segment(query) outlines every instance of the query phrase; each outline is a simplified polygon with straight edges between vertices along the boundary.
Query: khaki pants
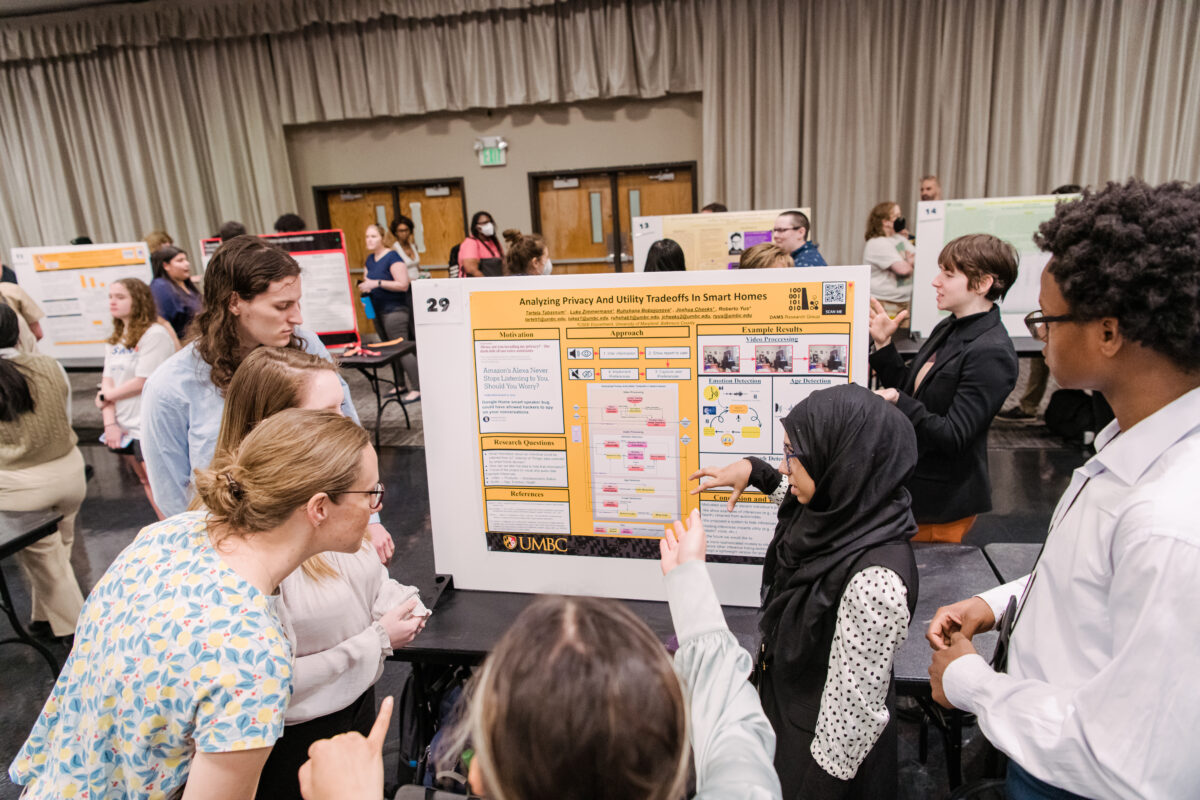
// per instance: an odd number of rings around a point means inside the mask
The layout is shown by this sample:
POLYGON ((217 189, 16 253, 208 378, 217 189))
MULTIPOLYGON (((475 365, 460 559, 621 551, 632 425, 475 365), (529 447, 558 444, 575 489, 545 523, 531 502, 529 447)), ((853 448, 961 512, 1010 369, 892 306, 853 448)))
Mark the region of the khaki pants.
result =
POLYGON ((86 483, 83 458, 77 448, 73 448, 68 454, 51 462, 18 470, 0 470, 0 511, 31 511, 52 510, 63 515, 57 532, 41 539, 17 553, 17 558, 31 586, 32 621, 48 621, 55 636, 65 636, 73 633, 83 602, 82 594, 70 563, 70 555, 74 540, 76 515, 86 494, 86 483))

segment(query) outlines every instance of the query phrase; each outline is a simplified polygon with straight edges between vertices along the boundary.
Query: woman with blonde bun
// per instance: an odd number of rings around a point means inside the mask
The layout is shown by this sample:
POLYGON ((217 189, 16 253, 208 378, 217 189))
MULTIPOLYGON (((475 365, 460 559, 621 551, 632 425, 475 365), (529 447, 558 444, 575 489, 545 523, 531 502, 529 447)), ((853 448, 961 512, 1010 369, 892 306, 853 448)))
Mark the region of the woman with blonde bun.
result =
POLYGON ((292 652, 276 613, 278 584, 309 558, 326 551, 353 553, 360 548, 368 519, 383 495, 375 455, 366 432, 355 422, 330 411, 289 409, 261 422, 236 449, 197 473, 195 484, 207 511, 189 511, 144 528, 110 566, 83 606, 72 652, 55 687, 8 773, 27 799, 90 796, 214 798, 248 800, 254 796, 261 768, 283 728, 292 682, 292 652))
MULTIPOLYGON (((355 730, 368 733, 375 713, 374 685, 382 675, 386 657, 411 642, 423 628, 429 612, 420 602, 417 589, 392 580, 373 549, 364 529, 362 542, 355 553, 324 552, 309 559, 280 583, 277 610, 291 642, 294 657, 292 694, 285 718, 286 727, 262 770, 257 800, 296 799, 301 797, 297 775, 313 741, 355 730)), ((240 364, 229 386, 215 458, 236 450, 246 436, 264 420, 289 408, 323 409, 339 413, 343 394, 335 365, 317 356, 288 348, 260 347, 240 364)))

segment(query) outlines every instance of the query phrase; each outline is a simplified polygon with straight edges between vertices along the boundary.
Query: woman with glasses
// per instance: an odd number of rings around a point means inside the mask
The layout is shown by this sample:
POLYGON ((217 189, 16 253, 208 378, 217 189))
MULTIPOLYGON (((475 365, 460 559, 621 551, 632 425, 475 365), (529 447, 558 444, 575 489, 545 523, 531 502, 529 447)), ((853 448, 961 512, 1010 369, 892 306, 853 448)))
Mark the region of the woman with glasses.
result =
POLYGON ((292 648, 275 612, 280 581, 319 553, 353 554, 360 550, 379 473, 367 433, 353 421, 328 411, 290 409, 261 422, 233 452, 225 453, 195 476, 204 511, 188 511, 144 528, 107 569, 83 606, 71 653, 52 692, 8 773, 26 798, 175 797, 248 800, 254 796, 262 767, 282 731, 293 678, 292 648))
POLYGON ((917 460, 917 446, 911 425, 897 409, 863 387, 847 384, 814 392, 782 418, 784 462, 777 468, 753 456, 719 468, 704 467, 689 478, 702 481, 691 493, 731 486, 730 510, 748 485, 769 496, 779 505, 776 531, 766 553, 763 572, 762 645, 757 669, 764 710, 777 733, 775 761, 785 798, 894 797, 897 792, 897 742, 890 716, 892 664, 916 605, 918 576, 909 539, 916 530, 904 486, 917 460))
POLYGON ((903 317, 889 318, 884 306, 872 297, 869 329, 876 348, 869 361, 883 387, 882 396, 899 407, 913 424, 919 448, 919 461, 909 484, 914 517, 920 526, 916 541, 959 542, 974 524, 978 514, 992 510, 987 457, 987 435, 990 424, 1015 386, 1019 369, 1016 353, 996 306, 1017 279, 1018 255, 1011 245, 989 234, 970 234, 948 242, 938 257, 939 271, 933 281, 939 310, 949 312, 926 338, 914 359, 907 366, 891 341, 903 317))
MULTIPOLYGON (((312 742, 353 730, 368 733, 375 716, 374 685, 382 674, 386 657, 413 640, 423 627, 429 614, 418 598, 417 589, 392 580, 371 546, 364 523, 360 545, 355 551, 314 554, 280 583, 277 610, 292 645, 294 661, 291 699, 286 712, 286 727, 263 768, 257 798, 301 798, 297 775, 312 742)), ((215 462, 236 451, 243 439, 264 420, 288 408, 317 409, 340 413, 343 391, 333 363, 295 349, 263 347, 250 354, 237 369, 228 390, 215 462)), ((363 493, 373 513, 382 507, 384 486, 379 484, 363 493)))

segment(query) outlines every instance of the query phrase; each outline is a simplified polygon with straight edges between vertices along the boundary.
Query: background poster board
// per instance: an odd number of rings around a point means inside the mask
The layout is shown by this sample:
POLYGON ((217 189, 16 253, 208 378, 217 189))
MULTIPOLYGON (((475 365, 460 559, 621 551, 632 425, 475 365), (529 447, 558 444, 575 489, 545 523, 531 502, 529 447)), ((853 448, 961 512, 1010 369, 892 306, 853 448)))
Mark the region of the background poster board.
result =
POLYGON ((144 242, 123 243, 19 248, 12 248, 12 265, 22 288, 29 293, 47 315, 42 323, 44 337, 38 344, 39 352, 73 364, 103 363, 104 344, 113 330, 108 301, 108 284, 120 278, 138 278, 148 284, 152 281, 148 247, 144 242))
POLYGON ((869 268, 856 266, 755 272, 719 271, 419 281, 414 287, 417 335, 421 348, 427 460, 436 570, 453 575, 457 587, 482 590, 583 594, 634 599, 665 600, 657 558, 663 526, 699 507, 708 529, 711 574, 723 604, 757 606, 763 556, 775 528, 776 507, 762 494, 748 493, 732 513, 726 511, 727 491, 690 496, 688 476, 700 466, 725 464, 747 453, 781 461, 782 439, 778 419, 812 391, 833 384, 867 381, 869 268))
POLYGON ((222 240, 216 237, 201 239, 199 243, 200 247, 199 251, 201 268, 201 275, 206 270, 209 262, 214 254, 221 244, 222 240))
POLYGON ((796 209, 787 209, 640 217, 633 217, 634 270, 640 272, 644 269, 647 253, 651 244, 663 238, 672 239, 679 243, 684 252, 688 270, 722 270, 736 268, 741 252, 757 244, 771 241, 774 223, 778 215, 788 210, 799 210, 809 217, 811 225, 815 225, 809 208, 803 207, 796 209))
POLYGON ((1079 195, 1041 195, 1037 196, 934 201, 918 203, 911 326, 912 331, 926 337, 945 314, 937 309, 935 293, 930 284, 938 271, 937 258, 945 244, 962 235, 973 233, 989 233, 1009 242, 1017 248, 1020 258, 1017 280, 1000 306, 1001 318, 1010 337, 1029 337, 1023 319, 1028 313, 1037 309, 1041 273, 1050 256, 1034 244, 1033 235, 1041 223, 1051 218, 1058 203, 1078 199, 1079 195))
POLYGON ((318 334, 328 345, 356 341, 359 337, 355 312, 357 289, 353 286, 348 266, 342 230, 317 231, 260 235, 261 238, 283 248, 297 261, 301 269, 301 310, 305 328, 318 334))

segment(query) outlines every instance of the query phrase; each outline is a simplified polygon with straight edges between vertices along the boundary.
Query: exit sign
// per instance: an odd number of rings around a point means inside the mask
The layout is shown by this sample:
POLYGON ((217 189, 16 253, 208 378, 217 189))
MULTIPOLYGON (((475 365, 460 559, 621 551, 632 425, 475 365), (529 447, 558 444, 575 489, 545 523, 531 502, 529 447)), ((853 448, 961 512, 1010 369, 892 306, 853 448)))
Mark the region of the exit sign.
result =
POLYGON ((484 147, 479 150, 479 157, 480 165, 485 167, 494 166, 502 166, 506 164, 506 149, 497 146, 493 147, 484 147))

